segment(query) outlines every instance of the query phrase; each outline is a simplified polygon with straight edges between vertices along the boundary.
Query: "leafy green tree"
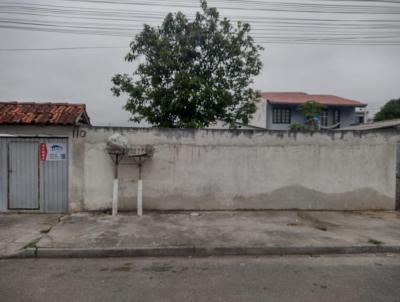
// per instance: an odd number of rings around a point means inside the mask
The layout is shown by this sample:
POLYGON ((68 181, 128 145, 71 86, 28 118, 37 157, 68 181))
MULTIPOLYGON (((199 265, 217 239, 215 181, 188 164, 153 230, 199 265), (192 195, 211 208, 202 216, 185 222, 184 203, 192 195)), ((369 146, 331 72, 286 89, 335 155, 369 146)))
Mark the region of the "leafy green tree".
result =
POLYGON ((321 115, 322 111, 324 108, 324 106, 314 101, 308 101, 298 106, 298 111, 304 115, 306 119, 306 126, 307 124, 309 131, 314 125, 315 127, 315 117, 321 115))
POLYGON ((168 13, 160 27, 152 27, 145 25, 143 30, 130 44, 130 51, 124 59, 129 62, 138 61, 138 66, 131 76, 127 74, 117 74, 112 79, 114 96, 120 96, 123 92, 129 97, 124 108, 133 114, 132 120, 139 122, 144 119, 153 125, 161 127, 202 128, 220 120, 234 128, 236 122, 247 124, 256 109, 256 103, 259 99, 259 92, 250 88, 254 76, 258 75, 262 67, 259 52, 263 48, 256 44, 250 34, 250 24, 238 22, 235 26, 227 18, 221 19, 216 8, 208 8, 206 0, 201 0, 202 11, 196 13, 195 19, 190 22, 183 13, 168 13))
POLYGON ((393 99, 387 102, 374 117, 374 121, 382 121, 396 119, 400 119, 400 98, 398 99, 393 99))

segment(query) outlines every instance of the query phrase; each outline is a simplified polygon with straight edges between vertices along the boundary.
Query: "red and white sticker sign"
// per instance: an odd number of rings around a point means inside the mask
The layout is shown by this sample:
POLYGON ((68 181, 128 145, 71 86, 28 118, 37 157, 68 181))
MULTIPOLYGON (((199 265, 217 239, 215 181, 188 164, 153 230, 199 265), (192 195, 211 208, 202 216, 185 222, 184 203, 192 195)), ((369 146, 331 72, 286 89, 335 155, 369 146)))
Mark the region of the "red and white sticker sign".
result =
POLYGON ((47 144, 43 143, 41 143, 40 146, 40 160, 45 161, 47 158, 48 150, 47 152, 48 148, 47 150, 47 144))
POLYGON ((44 143, 40 144, 40 160, 45 161, 61 161, 66 160, 67 156, 66 155, 67 150, 66 149, 66 144, 64 143, 44 143))

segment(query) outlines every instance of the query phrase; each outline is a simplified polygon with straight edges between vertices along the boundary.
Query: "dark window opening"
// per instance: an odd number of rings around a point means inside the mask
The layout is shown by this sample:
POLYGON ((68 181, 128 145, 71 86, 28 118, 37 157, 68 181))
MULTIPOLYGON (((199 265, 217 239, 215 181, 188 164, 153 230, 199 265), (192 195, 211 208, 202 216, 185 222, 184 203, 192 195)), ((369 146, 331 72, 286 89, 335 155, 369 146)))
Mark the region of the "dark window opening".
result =
POLYGON ((321 126, 328 126, 328 112, 327 110, 323 110, 321 113, 320 120, 321 126))
POLYGON ((290 109, 274 108, 272 113, 273 117, 272 119, 274 124, 290 124, 291 122, 291 111, 290 109))
POLYGON ((338 110, 334 110, 333 113, 333 124, 337 124, 341 122, 341 119, 340 110, 336 109, 338 110))

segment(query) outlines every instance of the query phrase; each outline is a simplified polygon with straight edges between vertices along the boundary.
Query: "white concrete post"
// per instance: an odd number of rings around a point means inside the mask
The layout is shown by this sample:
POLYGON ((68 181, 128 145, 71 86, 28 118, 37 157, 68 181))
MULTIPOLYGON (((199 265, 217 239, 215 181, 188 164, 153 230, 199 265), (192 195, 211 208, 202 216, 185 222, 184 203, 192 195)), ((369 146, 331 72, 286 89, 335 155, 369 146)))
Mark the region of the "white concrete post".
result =
POLYGON ((112 209, 112 215, 115 216, 118 214, 118 180, 117 178, 114 179, 113 188, 113 192, 112 209))
POLYGON ((116 216, 118 213, 118 189, 119 183, 118 178, 118 170, 120 159, 121 159, 119 154, 116 154, 115 160, 114 171, 113 193, 112 206, 112 216, 116 216))
POLYGON ((142 188, 143 184, 141 179, 139 179, 138 182, 137 199, 137 214, 138 216, 142 216, 143 214, 143 209, 142 192, 142 188))

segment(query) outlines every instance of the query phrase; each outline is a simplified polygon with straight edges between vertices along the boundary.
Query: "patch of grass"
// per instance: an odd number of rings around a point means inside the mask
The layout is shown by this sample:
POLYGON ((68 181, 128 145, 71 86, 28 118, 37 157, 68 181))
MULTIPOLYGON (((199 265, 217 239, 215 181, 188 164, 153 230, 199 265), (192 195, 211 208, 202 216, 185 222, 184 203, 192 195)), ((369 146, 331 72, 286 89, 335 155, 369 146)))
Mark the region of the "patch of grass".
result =
POLYGON ((39 242, 40 238, 37 238, 33 240, 26 244, 22 249, 35 248, 36 248, 36 244, 39 242))
POLYGON ((368 243, 376 245, 381 245, 385 243, 379 240, 373 239, 370 238, 368 241, 368 243))

